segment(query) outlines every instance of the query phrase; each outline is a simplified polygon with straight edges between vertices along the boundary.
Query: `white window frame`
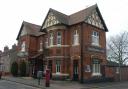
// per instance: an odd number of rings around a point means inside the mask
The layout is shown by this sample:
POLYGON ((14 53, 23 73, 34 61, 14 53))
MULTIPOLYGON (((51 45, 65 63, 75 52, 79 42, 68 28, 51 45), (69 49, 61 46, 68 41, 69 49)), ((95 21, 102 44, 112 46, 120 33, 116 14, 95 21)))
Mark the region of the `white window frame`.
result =
POLYGON ((119 67, 116 67, 116 74, 119 74, 119 67))
POLYGON ((61 45, 62 41, 62 34, 59 30, 59 32, 57 32, 57 45, 61 45))
POLYGON ((53 33, 50 33, 49 43, 51 47, 52 45, 53 47, 53 33))
POLYGON ((76 30, 74 31, 73 40, 73 45, 79 45, 79 37, 78 30, 76 30))
POLYGON ((56 60, 56 74, 60 74, 61 70, 61 61, 60 60, 56 60))
POLYGON ((45 45, 46 49, 48 46, 48 38, 46 38, 45 45))
POLYGON ((100 63, 98 59, 94 59, 93 61, 92 68, 92 76, 101 76, 101 68, 100 63), (95 61, 95 62, 94 63, 94 61, 95 61))
POLYGON ((21 47, 21 52, 25 52, 26 50, 26 46, 25 41, 23 41, 21 47))
POLYGON ((99 46, 99 33, 95 31, 93 31, 92 34, 92 45, 99 46))
POLYGON ((40 46, 39 51, 43 51, 43 43, 41 39, 40 41, 40 46))

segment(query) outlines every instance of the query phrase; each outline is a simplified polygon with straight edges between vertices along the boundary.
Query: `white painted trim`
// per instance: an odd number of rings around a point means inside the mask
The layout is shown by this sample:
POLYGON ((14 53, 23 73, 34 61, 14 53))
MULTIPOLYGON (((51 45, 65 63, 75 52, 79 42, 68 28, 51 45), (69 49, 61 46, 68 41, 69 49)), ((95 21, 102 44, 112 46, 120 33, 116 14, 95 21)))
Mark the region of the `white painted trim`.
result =
POLYGON ((58 47, 70 47, 70 45, 50 45, 52 46, 48 46, 47 48, 58 47))
POLYGON ((67 56, 48 56, 50 57, 45 57, 48 58, 71 58, 67 56))
POLYGON ((71 46, 80 46, 79 42, 78 44, 74 44, 71 46))
POLYGON ((52 73, 53 77, 55 75, 67 76, 69 76, 69 74, 65 73, 52 73))
POLYGON ((51 26, 46 28, 47 30, 48 31, 60 29, 67 29, 66 26, 51 26))
POLYGON ((101 76, 103 74, 99 73, 92 73, 92 76, 101 76))

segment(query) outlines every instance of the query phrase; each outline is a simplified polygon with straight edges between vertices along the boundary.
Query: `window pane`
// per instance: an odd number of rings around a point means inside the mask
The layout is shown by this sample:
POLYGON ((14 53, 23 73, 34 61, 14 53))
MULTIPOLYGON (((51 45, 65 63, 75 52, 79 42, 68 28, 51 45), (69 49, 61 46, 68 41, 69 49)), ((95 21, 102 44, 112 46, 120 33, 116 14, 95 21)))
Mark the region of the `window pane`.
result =
POLYGON ((50 33, 50 46, 53 45, 53 33, 50 33))
POLYGON ((73 43, 74 45, 78 45, 79 43, 79 35, 76 29, 73 36, 73 43))
POLYGON ((62 61, 58 60, 56 62, 56 73, 59 73, 61 68, 61 62, 62 61))
POLYGON ((99 60, 95 59, 93 61, 93 73, 100 73, 100 64, 99 60))
POLYGON ((57 44, 61 44, 61 32, 57 32, 57 44))
POLYGON ((92 36, 92 44, 99 45, 99 33, 95 31, 93 31, 92 36))

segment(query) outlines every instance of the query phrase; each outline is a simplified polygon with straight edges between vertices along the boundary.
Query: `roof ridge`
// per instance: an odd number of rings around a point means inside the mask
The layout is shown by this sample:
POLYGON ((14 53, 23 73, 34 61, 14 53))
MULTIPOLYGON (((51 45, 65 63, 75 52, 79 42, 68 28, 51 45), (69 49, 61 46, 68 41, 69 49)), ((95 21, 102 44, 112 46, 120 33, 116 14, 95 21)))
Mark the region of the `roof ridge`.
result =
POLYGON ((25 21, 23 21, 23 24, 32 25, 34 25, 39 27, 41 26, 34 23, 32 23, 25 21))
POLYGON ((70 16, 78 13, 88 9, 95 6, 96 8, 97 4, 95 4, 90 6, 89 6, 86 8, 73 13, 68 16, 70 16))
POLYGON ((50 12, 51 10, 61 14, 67 16, 69 16, 65 14, 52 8, 50 8, 50 12))

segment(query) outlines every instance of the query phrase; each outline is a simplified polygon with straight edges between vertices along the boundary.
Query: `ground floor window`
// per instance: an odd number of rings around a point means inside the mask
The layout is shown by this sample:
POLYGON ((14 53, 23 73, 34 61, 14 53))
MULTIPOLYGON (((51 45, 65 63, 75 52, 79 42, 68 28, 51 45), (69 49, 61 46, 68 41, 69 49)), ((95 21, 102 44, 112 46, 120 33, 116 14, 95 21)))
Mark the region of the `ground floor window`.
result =
POLYGON ((100 76, 101 75, 100 70, 101 69, 100 66, 100 61, 97 59, 93 59, 92 68, 92 75, 95 76, 100 76))
POLYGON ((60 60, 56 60, 56 73, 60 73, 61 71, 61 61, 60 60))

